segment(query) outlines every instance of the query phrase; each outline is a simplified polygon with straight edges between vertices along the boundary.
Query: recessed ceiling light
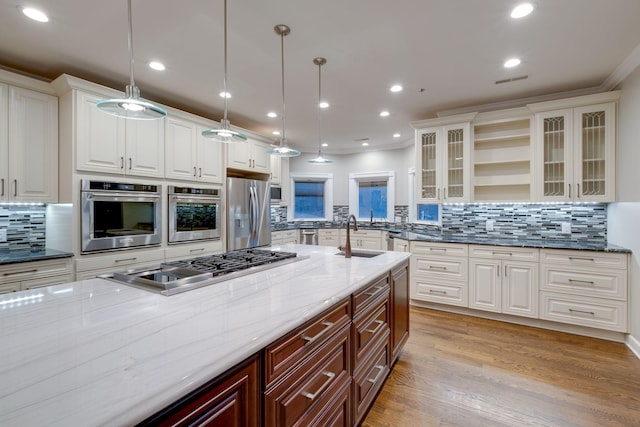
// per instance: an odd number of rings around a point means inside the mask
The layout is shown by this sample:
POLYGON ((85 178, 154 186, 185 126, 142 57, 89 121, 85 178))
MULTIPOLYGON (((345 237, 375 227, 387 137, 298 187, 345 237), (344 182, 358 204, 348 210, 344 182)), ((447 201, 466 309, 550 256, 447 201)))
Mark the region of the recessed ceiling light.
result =
POLYGON ((508 59, 504 64, 504 67, 507 68, 512 68, 518 66, 521 62, 521 60, 517 58, 510 58, 512 59, 508 59))
POLYGON ((274 135, 280 135, 280 131, 276 131, 278 130, 274 131, 271 133, 274 135))
POLYGON ((162 71, 166 69, 165 65, 163 63, 156 61, 152 61, 149 63, 149 67, 153 69, 158 71, 162 71))
POLYGON ((321 146, 323 147, 327 147, 328 145, 328 143, 322 143, 321 146))
POLYGON ((277 113, 273 112, 269 112, 268 111, 267 116, 271 118, 276 118, 278 116, 277 113))
POLYGON ((394 134, 393 135, 394 138, 398 138, 402 135, 400 133, 396 133, 394 134))
POLYGON ((390 91, 393 92, 399 92, 403 90, 403 87, 401 85, 397 84, 396 84, 392 86, 391 85, 390 91))
POLYGON ((221 92, 220 92, 219 96, 225 98, 230 98, 233 96, 228 92, 223 92, 225 91, 221 92))
POLYGON ((369 143, 368 142, 364 142, 363 141, 362 146, 369 146, 369 143))
POLYGON ((22 9, 23 14, 32 19, 39 22, 48 22, 49 20, 48 16, 46 14, 39 10, 33 8, 27 7, 26 7, 22 9))
POLYGON ((515 7, 512 11, 510 16, 515 19, 521 18, 526 16, 530 14, 533 10, 533 5, 530 3, 522 3, 515 7))
POLYGON ((385 111, 382 111, 378 114, 382 117, 386 117, 390 115, 389 111, 383 110, 385 111))
POLYGON ((323 108, 327 108, 329 107, 329 103, 325 101, 323 101, 319 103, 319 107, 325 109, 323 108))

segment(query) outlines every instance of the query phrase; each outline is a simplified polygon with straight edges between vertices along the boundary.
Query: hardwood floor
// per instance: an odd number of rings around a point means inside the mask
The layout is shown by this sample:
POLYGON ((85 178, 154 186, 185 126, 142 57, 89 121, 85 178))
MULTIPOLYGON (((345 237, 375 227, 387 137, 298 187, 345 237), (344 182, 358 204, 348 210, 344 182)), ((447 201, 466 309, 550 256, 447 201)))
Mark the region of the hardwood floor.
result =
POLYGON ((640 426, 640 361, 624 344, 427 309, 411 307, 411 336, 402 353, 362 426, 457 426, 464 427, 487 426, 640 426))

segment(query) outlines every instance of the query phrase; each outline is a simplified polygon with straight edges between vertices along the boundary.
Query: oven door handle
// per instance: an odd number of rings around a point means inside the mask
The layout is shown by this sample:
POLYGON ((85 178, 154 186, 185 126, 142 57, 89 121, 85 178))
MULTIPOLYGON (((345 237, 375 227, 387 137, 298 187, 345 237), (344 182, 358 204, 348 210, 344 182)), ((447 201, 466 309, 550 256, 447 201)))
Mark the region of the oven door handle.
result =
POLYGON ((157 200, 161 198, 161 194, 143 194, 116 192, 86 192, 85 195, 87 199, 92 200, 98 199, 101 200, 112 200, 115 198, 125 198, 129 200, 140 201, 153 201, 157 200))
POLYGON ((221 199, 220 198, 210 197, 191 196, 171 195, 171 200, 189 203, 220 203, 221 199))

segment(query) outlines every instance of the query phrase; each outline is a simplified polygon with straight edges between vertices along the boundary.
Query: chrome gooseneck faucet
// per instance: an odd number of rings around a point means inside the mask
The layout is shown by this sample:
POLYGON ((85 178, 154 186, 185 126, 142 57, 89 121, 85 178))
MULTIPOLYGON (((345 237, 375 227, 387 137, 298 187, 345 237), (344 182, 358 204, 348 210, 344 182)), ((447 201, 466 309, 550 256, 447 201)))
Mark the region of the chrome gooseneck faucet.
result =
POLYGON ((350 225, 349 227, 352 217, 353 219, 354 227, 354 231, 358 231, 357 222, 355 215, 351 214, 348 218, 346 224, 346 243, 344 248, 343 249, 345 254, 345 258, 351 258, 351 253, 350 232, 350 225))

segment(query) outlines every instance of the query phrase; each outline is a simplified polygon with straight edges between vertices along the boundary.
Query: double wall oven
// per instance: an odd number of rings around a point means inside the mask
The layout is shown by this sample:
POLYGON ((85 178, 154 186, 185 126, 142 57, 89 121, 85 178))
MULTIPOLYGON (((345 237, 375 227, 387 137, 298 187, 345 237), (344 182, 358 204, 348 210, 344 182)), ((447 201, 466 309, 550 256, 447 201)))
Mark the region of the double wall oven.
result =
POLYGON ((169 208, 168 213, 168 242, 172 244, 192 241, 220 239, 221 209, 221 190, 217 188, 199 188, 168 186, 168 193, 169 208))
POLYGON ((132 247, 160 245, 162 241, 161 212, 161 185, 134 184, 87 180, 81 180, 81 253, 87 253, 128 248, 132 247))

